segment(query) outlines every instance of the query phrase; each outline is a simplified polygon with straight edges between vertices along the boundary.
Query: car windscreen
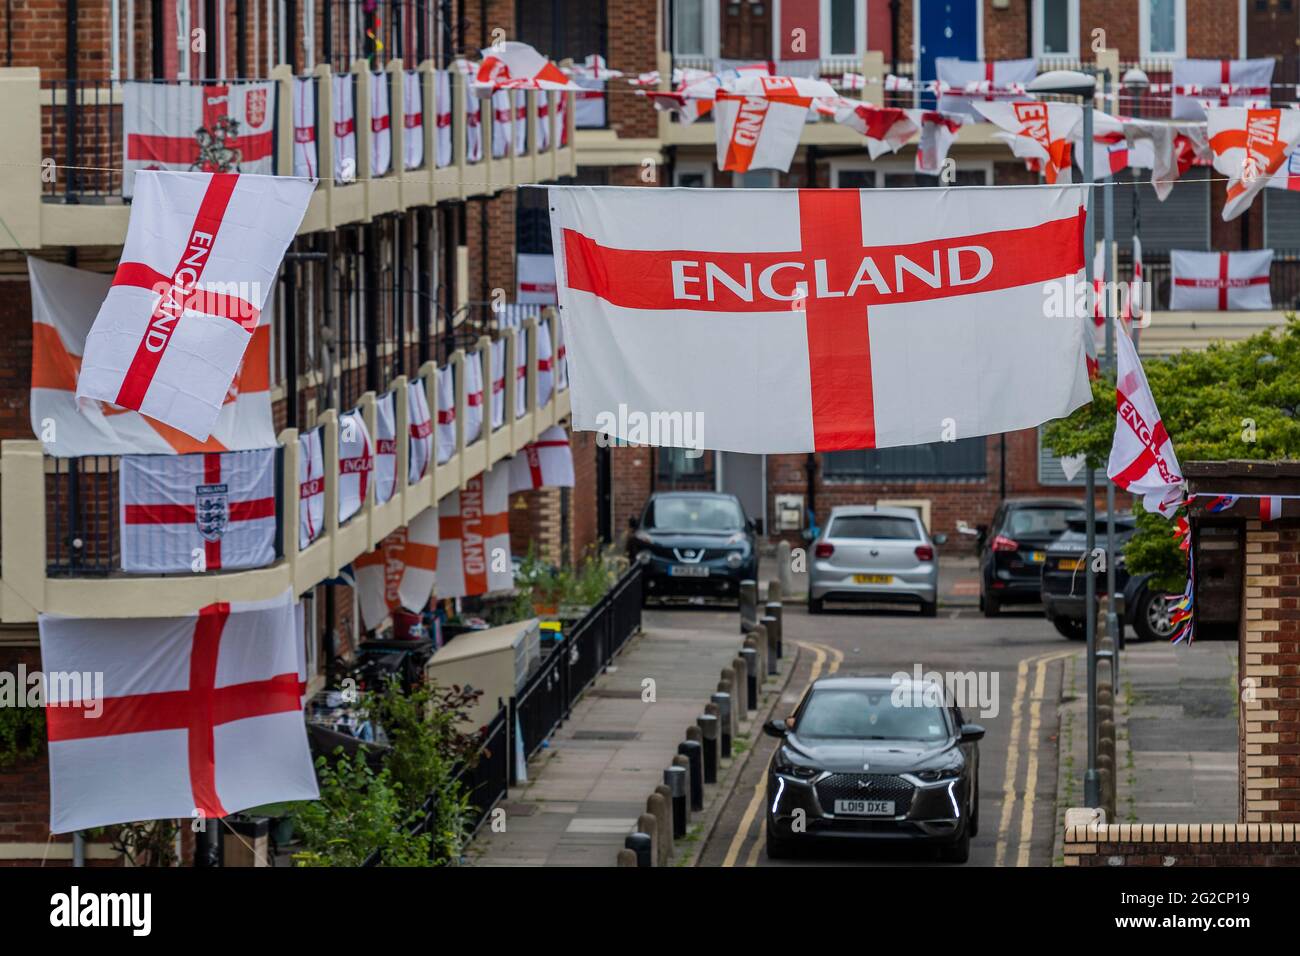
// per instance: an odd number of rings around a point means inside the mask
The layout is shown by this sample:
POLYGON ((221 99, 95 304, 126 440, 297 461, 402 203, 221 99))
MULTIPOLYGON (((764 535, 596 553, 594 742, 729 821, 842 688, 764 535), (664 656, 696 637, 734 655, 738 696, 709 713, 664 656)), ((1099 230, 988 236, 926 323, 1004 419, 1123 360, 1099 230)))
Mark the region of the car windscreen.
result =
POLYGON ((814 691, 798 720, 796 734, 808 737, 855 739, 940 740, 948 737, 948 729, 942 708, 926 695, 914 695, 904 692, 895 695, 893 687, 874 690, 828 688, 814 691))
POLYGON ((654 499, 646 513, 645 527, 663 531, 700 532, 740 531, 744 526, 744 516, 736 501, 728 498, 704 496, 673 496, 654 499))
POLYGON ((1005 532, 1012 537, 1031 535, 1054 535, 1066 530, 1070 519, 1083 516, 1083 509, 1064 507, 1013 508, 1007 515, 1005 532))
POLYGON ((920 536, 918 523, 911 518, 882 515, 845 515, 835 517, 831 523, 827 537, 846 539, 918 540, 920 536))

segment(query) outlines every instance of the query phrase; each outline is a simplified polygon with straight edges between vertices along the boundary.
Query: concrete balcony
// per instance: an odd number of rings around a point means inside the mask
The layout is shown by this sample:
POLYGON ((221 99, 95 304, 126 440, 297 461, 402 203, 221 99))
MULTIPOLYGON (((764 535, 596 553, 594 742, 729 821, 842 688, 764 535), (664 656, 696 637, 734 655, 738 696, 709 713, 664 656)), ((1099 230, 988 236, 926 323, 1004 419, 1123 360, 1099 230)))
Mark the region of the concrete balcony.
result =
MULTIPOLYGON (((325 526, 320 537, 299 551, 298 431, 286 428, 278 437, 280 459, 276 513, 279 557, 271 566, 241 571, 164 575, 131 575, 115 569, 112 541, 117 521, 117 459, 108 455, 90 459, 51 459, 36 440, 7 440, 0 444, 0 623, 22 625, 35 621, 39 612, 84 617, 91 608, 98 617, 163 617, 187 614, 213 602, 269 599, 291 588, 296 595, 337 575, 340 569, 473 477, 537 439, 541 431, 569 416, 569 390, 556 388, 547 402, 538 403, 537 322, 549 322, 553 342, 559 342, 553 314, 521 323, 527 334, 526 376, 505 375, 504 424, 492 430, 494 398, 491 387, 483 390, 483 432, 472 444, 465 441, 465 363, 480 362, 485 383, 493 381, 490 339, 484 335, 470 351, 458 350, 449 358, 456 385, 456 448, 416 484, 407 484, 408 441, 396 442, 399 487, 390 500, 378 505, 372 480, 362 509, 345 523, 338 523, 338 411, 328 409, 317 420, 324 428, 325 526), (92 574, 51 567, 48 556, 59 544, 50 531, 63 499, 51 501, 51 488, 59 488, 60 463, 82 462, 77 485, 97 503, 95 518, 76 527, 85 548, 96 534, 108 537, 107 560, 92 574), (516 416, 517 388, 526 389, 524 413, 516 416)), ((407 379, 402 375, 389 384, 395 395, 397 436, 408 436, 407 379)), ((429 361, 420 370, 433 422, 437 423, 437 367, 429 361)), ((518 367, 519 327, 501 331, 507 345, 506 369, 518 367)), ((368 392, 359 403, 372 436, 375 432, 375 393, 368 392)))
MULTIPOLYGON (((483 140, 482 160, 468 161, 466 108, 475 101, 464 76, 452 71, 452 155, 449 164, 436 166, 435 69, 429 60, 417 67, 422 81, 422 123, 412 129, 425 140, 421 168, 404 169, 404 137, 412 134, 402 121, 403 63, 393 59, 377 80, 364 60, 353 66, 357 160, 352 182, 336 182, 333 174, 321 177, 299 232, 304 234, 369 220, 379 215, 440 202, 487 196, 521 184, 552 181, 577 172, 573 93, 527 91, 527 148, 519 154, 513 144, 495 159, 491 99, 477 100, 483 140), (387 175, 371 178, 370 83, 389 83, 393 167, 387 175), (540 123, 549 124, 546 150, 538 149, 540 123), (558 97, 570 97, 561 118, 558 97)), ((85 81, 70 87, 63 81, 43 82, 38 69, 0 69, 0 144, 0 215, 9 228, 0 232, 0 249, 36 249, 53 246, 115 246, 123 243, 131 205, 121 195, 123 89, 121 84, 105 80, 85 81)), ((274 69, 271 79, 277 84, 275 173, 293 174, 293 78, 287 65, 274 69)), ((319 170, 334 171, 331 72, 323 63, 315 70, 315 138, 319 170)))

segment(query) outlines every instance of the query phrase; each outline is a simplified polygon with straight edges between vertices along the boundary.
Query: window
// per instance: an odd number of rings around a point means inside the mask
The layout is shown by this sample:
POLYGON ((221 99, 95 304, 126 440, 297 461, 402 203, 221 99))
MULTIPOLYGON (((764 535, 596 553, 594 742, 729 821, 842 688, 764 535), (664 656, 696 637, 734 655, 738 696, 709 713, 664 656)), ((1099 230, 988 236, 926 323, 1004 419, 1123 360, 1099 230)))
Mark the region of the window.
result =
POLYGON ((918 526, 915 520, 887 515, 843 515, 833 519, 827 537, 846 539, 909 540, 919 540, 918 526))
POLYGON ((1160 56, 1175 57, 1185 57, 1186 32, 1185 0, 1141 0, 1139 17, 1141 56, 1146 57, 1160 56))
POLYGON ((529 44, 554 61, 570 58, 580 63, 590 54, 606 55, 607 5, 603 0, 529 0, 517 5, 517 36, 513 37, 529 44))
POLYGON ((937 701, 932 704, 922 685, 918 687, 913 706, 898 706, 893 689, 888 687, 880 690, 824 689, 814 692, 805 705, 797 724, 798 734, 804 738, 825 738, 938 741, 948 737, 948 725, 943 707, 935 704, 942 699, 942 691, 933 691, 937 701))
POLYGON ((701 479, 707 476, 705 456, 690 449, 663 447, 656 450, 659 478, 671 485, 683 480, 691 487, 700 487, 700 481, 691 479, 701 479))
POLYGON ((701 188, 707 188, 713 185, 712 175, 713 167, 711 163, 707 165, 689 162, 679 162, 674 166, 673 179, 673 185, 678 187, 701 188))
POLYGON ((856 481, 907 480, 978 480, 986 477, 986 436, 978 436, 960 440, 894 448, 827 452, 822 455, 823 475, 829 480, 856 481))
POLYGON ((706 47, 705 26, 706 22, 705 13, 706 0, 677 0, 673 5, 673 53, 680 55, 689 55, 704 56, 708 54, 706 47))
POLYGON ((1037 57, 1079 57, 1079 9, 1078 0, 1036 0, 1033 13, 1034 50, 1037 57))
POLYGON ((648 510, 644 524, 648 528, 664 531, 696 532, 703 531, 739 531, 745 527, 745 518, 737 502, 730 497, 674 494, 655 498, 648 510))
POLYGON ((855 56, 859 54, 858 12, 859 3, 855 0, 830 0, 824 6, 826 13, 825 35, 828 39, 823 41, 822 49, 823 55, 836 56, 855 56))
POLYGON ((1038 484, 1049 486, 1084 486, 1086 479, 1084 470, 1080 469, 1073 479, 1067 479, 1059 457, 1044 441, 1044 426, 1039 425, 1038 430, 1038 484))

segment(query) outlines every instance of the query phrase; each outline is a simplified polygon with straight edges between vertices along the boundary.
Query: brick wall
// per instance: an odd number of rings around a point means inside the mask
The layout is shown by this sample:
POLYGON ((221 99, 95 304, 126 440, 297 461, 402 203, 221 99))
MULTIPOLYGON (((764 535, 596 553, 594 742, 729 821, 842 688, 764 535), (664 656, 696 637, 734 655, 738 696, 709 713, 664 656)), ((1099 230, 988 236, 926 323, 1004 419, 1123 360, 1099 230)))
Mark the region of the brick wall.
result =
POLYGON ((469 263, 468 298, 472 301, 488 301, 492 299, 494 289, 504 289, 506 302, 514 302, 515 296, 516 193, 511 190, 493 197, 474 201, 468 207, 466 219, 466 245, 469 263))
MULTIPOLYGON (((631 76, 656 69, 658 42, 656 4, 650 0, 607 0, 607 59, 611 67, 631 76)), ((657 113, 643 98, 633 95, 630 87, 621 81, 613 81, 607 85, 611 91, 607 98, 609 125, 621 138, 644 138, 657 136, 657 113)))
POLYGON ((1186 11, 1187 57, 1192 58, 1237 58, 1239 51, 1238 4, 1221 0, 1186 0, 1186 11))
MULTIPOLYGON (((986 59, 1019 59, 1029 55, 1027 5, 1021 0, 1015 0, 1006 9, 996 9, 991 0, 983 0, 984 52, 986 59)), ((1087 21, 1081 10, 1081 20, 1087 21)))
POLYGON ((569 496, 569 529, 570 553, 576 560, 598 544, 599 523, 598 474, 597 457, 600 452, 594 432, 576 432, 570 434, 575 470, 575 485, 569 496))
POLYGON ((1255 824, 1207 824, 1119 824, 1066 827, 1064 842, 1064 865, 1069 866, 1300 866, 1300 827, 1293 823, 1255 824))

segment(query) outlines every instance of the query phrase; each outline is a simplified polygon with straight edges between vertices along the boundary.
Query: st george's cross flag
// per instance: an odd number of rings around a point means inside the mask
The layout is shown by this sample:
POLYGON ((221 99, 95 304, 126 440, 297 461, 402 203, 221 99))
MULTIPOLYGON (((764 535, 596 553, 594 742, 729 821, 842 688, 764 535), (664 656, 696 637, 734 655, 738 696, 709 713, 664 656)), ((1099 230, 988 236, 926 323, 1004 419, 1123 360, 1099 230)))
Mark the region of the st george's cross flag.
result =
POLYGON ((396 394, 391 391, 376 398, 375 471, 375 504, 382 504, 390 500, 398 489, 396 417, 396 394))
POLYGON ((499 465, 490 471, 468 479, 465 488, 451 493, 439 502, 439 540, 436 578, 438 598, 473 596, 510 589, 513 583, 508 516, 509 479, 510 469, 505 465, 499 465))
POLYGON ((1171 252, 1171 277, 1170 310, 1207 311, 1271 310, 1272 306, 1270 279, 1273 249, 1226 252, 1208 252, 1177 250, 1171 252))
POLYGON ((338 73, 332 75, 332 128, 334 155, 334 177, 337 184, 353 182, 357 176, 357 135, 355 123, 355 94, 354 75, 350 73, 338 73))
POLYGON ((948 57, 935 58, 935 67, 939 94, 938 107, 941 112, 961 114, 973 121, 982 121, 982 117, 974 108, 974 103, 1032 99, 1025 91, 1025 86, 1037 76, 1037 63, 1035 59, 967 61, 948 57))
POLYGON ((142 171, 136 174, 136 190, 122 255, 112 284, 88 335, 77 387, 77 402, 96 401, 138 411, 203 442, 213 431, 257 327, 286 248, 304 217, 315 182, 288 177, 142 171))
MULTIPOLYGON (((1212 157, 1205 124, 1194 122, 1175 123, 1127 118, 1119 122, 1130 148, 1138 150, 1137 156, 1144 159, 1149 156, 1152 171, 1151 182, 1158 199, 1163 202, 1168 196, 1175 182, 1195 165, 1209 165, 1212 157)), ((1111 120, 1099 120, 1099 126, 1104 128, 1111 120)), ((1107 114, 1095 113, 1095 117, 1101 118, 1107 114)), ((1142 165, 1142 162, 1130 162, 1130 165, 1142 165)))
POLYGON ((315 92, 316 76, 294 77, 292 88, 292 105, 294 140, 293 152, 294 160, 293 167, 295 176, 314 179, 318 176, 318 156, 316 138, 316 103, 315 92))
MULTIPOLYGON (((670 425, 689 415, 700 423, 704 448, 757 453, 807 452, 930 443, 947 433, 965 437, 1024 429, 1066 414, 1089 400, 1081 316, 1075 311, 1057 316, 1045 303, 1052 291, 1082 280, 1083 187, 972 187, 960 189, 664 190, 582 186, 550 189, 563 332, 572 384, 573 427, 631 440, 632 415, 670 425), (730 374, 718 377, 719 357, 725 355, 730 374)), ((671 438, 648 443, 683 446, 671 438)))
POLYGON ((718 169, 744 173, 752 169, 776 169, 786 173, 795 154, 813 99, 837 96, 832 86, 825 81, 785 76, 746 75, 727 83, 714 94, 715 137, 718 169))
POLYGON ((1206 120, 1205 103, 1221 107, 1261 104, 1268 105, 1275 60, 1270 57, 1244 60, 1181 59, 1174 60, 1172 70, 1172 100, 1171 115, 1174 119, 1191 120, 1206 120))
POLYGON ((575 482, 574 464, 568 435, 563 427, 557 425, 546 428, 536 441, 528 444, 510 460, 510 494, 548 487, 573 487, 575 482))
POLYGON ((216 819, 257 805, 319 798, 301 702, 306 680, 294 607, 287 592, 282 598, 247 604, 212 604, 184 617, 136 619, 39 617, 42 663, 47 672, 103 674, 102 694, 94 699, 74 698, 75 689, 52 681, 45 710, 50 770, 50 832, 58 833, 153 819, 216 819))
POLYGON ((1082 120, 1082 109, 1078 105, 1032 101, 990 102, 974 101, 974 108, 1003 131, 995 135, 1007 142, 1016 156, 1033 163, 1041 170, 1049 184, 1071 182, 1072 140, 1077 139, 1082 120))
POLYGON ((390 171, 392 162, 392 138, 390 108, 390 74, 386 71, 371 72, 370 81, 370 125, 371 129, 370 144, 371 149, 370 172, 371 177, 386 175, 390 171))
POLYGON ((918 132, 919 128, 907 111, 899 108, 884 107, 840 97, 836 102, 835 122, 853 129, 865 138, 869 156, 873 160, 886 152, 896 152, 918 132))
POLYGON ((530 45, 519 41, 504 41, 481 51, 482 58, 474 79, 476 86, 493 90, 510 89, 567 90, 579 88, 558 67, 530 45))
MULTIPOLYGON (((473 351, 465 355, 463 367, 465 374, 465 409, 456 411, 464 416, 464 443, 468 445, 478 440, 483 431, 484 409, 484 393, 483 352, 473 351)), ((491 350, 486 352, 490 362, 491 350)))
POLYGON ((422 166, 424 161, 423 92, 423 74, 417 70, 405 70, 403 74, 403 138, 404 168, 408 170, 416 169, 422 166))
POLYGON ((299 435, 298 485, 299 489, 299 548, 303 550, 319 537, 324 530, 325 518, 325 476, 323 446, 323 425, 299 435))
POLYGON ((1183 499, 1183 478, 1175 452, 1162 420, 1134 345, 1122 326, 1117 326, 1115 338, 1117 353, 1117 409, 1116 424, 1107 471, 1107 476, 1120 487, 1142 497, 1146 511, 1159 513, 1169 519, 1183 499))
POLYGON ((910 109, 907 114, 920 129, 915 162, 915 173, 923 175, 939 175, 942 171, 951 146, 967 119, 964 114, 943 112, 934 110, 910 109))
POLYGON ((1243 213, 1252 203, 1255 197, 1287 162, 1287 157, 1300 143, 1300 110, 1284 109, 1211 108, 1207 109, 1207 129, 1215 169, 1228 177, 1227 195, 1222 216, 1224 221, 1230 221, 1243 213))
POLYGON ((414 614, 422 611, 432 594, 437 563, 439 520, 437 509, 428 508, 413 519, 407 527, 399 528, 390 534, 373 550, 354 559, 353 566, 364 626, 368 629, 378 628, 391 613, 401 607, 414 614))
POLYGON ((122 568, 127 572, 161 573, 246 569, 267 566, 275 560, 276 524, 275 448, 252 451, 182 455, 123 455, 120 461, 120 523, 122 568))
POLYGON ((436 436, 437 464, 441 465, 450 459, 457 449, 456 418, 457 413, 455 384, 452 366, 445 366, 438 369, 437 376, 437 407, 436 436))
POLYGON ((416 484, 428 473, 433 460, 434 448, 433 424, 426 391, 426 385, 424 379, 417 379, 408 383, 408 424, 409 442, 408 465, 408 484, 416 484))
POLYGON ((338 501, 340 523, 345 522, 359 511, 367 501, 375 465, 375 456, 371 438, 363 416, 359 410, 354 410, 338 416, 339 474, 338 501))
POLYGON ((436 132, 435 137, 435 161, 437 168, 443 168, 451 164, 453 152, 452 145, 452 109, 451 70, 436 70, 434 83, 436 132))
POLYGON ((1270 178, 1267 184, 1268 188, 1273 188, 1294 191, 1300 191, 1300 146, 1290 152, 1286 162, 1270 178))

